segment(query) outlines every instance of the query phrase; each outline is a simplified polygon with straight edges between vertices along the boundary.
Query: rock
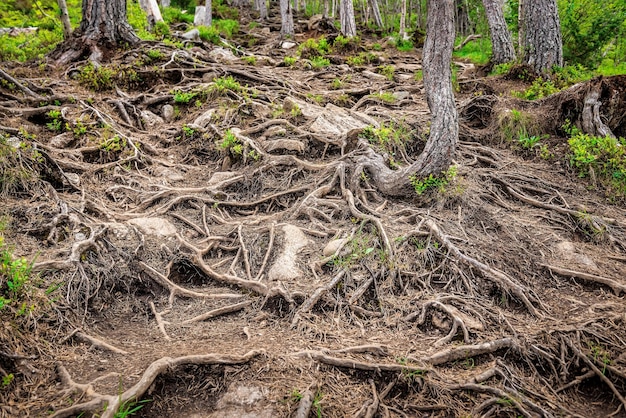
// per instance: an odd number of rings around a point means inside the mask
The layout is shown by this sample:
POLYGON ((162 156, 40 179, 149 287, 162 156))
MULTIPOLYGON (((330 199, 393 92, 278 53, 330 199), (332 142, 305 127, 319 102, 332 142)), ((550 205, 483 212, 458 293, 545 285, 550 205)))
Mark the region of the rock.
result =
POLYGON ((300 141, 287 139, 278 139, 274 140, 266 141, 263 146, 267 152, 271 152, 277 150, 295 151, 295 152, 300 154, 304 153, 306 148, 305 144, 300 141))
POLYGON ((346 244, 349 240, 348 238, 342 238, 340 239, 336 239, 331 241, 324 247, 323 252, 323 256, 326 257, 333 255, 340 248, 346 244))
POLYGON ((375 120, 366 114, 339 107, 329 103, 326 106, 323 111, 310 126, 309 129, 313 132, 324 135, 338 137, 342 136, 354 129, 362 129, 368 126, 378 127, 379 123, 375 120))
POLYGON ((76 173, 72 173, 64 172, 65 177, 69 184, 70 184, 75 187, 79 187, 80 185, 80 176, 76 173))
POLYGON ((216 110, 214 109, 209 109, 194 120, 193 124, 198 126, 204 129, 205 128, 210 124, 214 114, 215 114, 216 110))
POLYGON ((271 108, 268 106, 264 104, 254 101, 253 101, 251 105, 254 114, 264 118, 271 116, 272 112, 271 108))
POLYGON ((184 33, 181 37, 184 39, 195 41, 199 41, 200 39, 200 37, 199 30, 194 28, 194 29, 184 33))
POLYGON ((292 280, 302 276, 302 272, 297 265, 297 257, 300 250, 309 245, 309 241, 300 228, 292 225, 284 225, 283 230, 284 236, 282 252, 271 267, 268 273, 268 279, 271 281, 277 281, 292 280))
POLYGON ((270 27, 263 27, 260 31, 261 34, 265 35, 269 35, 271 32, 271 31, 270 27))
POLYGON ((372 80, 380 80, 382 81, 387 80, 387 77, 381 74, 379 74, 372 72, 368 70, 364 70, 361 74, 366 77, 372 80))
POLYGON ((174 169, 167 167, 158 166, 154 166, 151 173, 155 176, 161 177, 173 182, 181 181, 185 179, 183 175, 174 169))
POLYGON ((561 260, 572 262, 588 266, 593 268, 597 268, 595 262, 589 257, 586 254, 578 252, 576 246, 573 242, 567 241, 561 241, 556 245, 556 249, 560 256, 561 260))
POLYGON ((205 23, 205 6, 196 6, 194 18, 194 26, 198 26, 206 24, 205 23))
POLYGON ((170 122, 173 120, 174 116, 174 107, 171 105, 167 104, 162 107, 161 111, 161 115, 165 122, 170 122))
POLYGON ((154 128, 164 123, 164 121, 161 117, 150 111, 146 110, 144 110, 140 114, 146 128, 154 128))
MULTIPOLYGON (((233 383, 220 399, 212 412, 204 417, 217 418, 270 418, 276 416, 276 412, 272 406, 268 404, 267 399, 268 389, 256 386, 240 386, 233 383)), ((194 416, 189 417, 194 418, 194 416)))
POLYGON ((12 136, 7 139, 7 144, 14 148, 15 149, 19 149, 21 146, 21 141, 18 137, 12 136))
POLYGON ((49 145, 56 148, 62 149, 67 147, 75 139, 73 133, 68 131, 61 134, 55 136, 49 140, 49 145))
POLYGON ((177 232, 176 227, 170 222, 166 219, 157 217, 151 218, 136 218, 128 220, 128 223, 136 227, 143 233, 149 235, 153 235, 159 237, 165 237, 174 236, 177 232))
POLYGON ((211 71, 207 72, 202 75, 202 79, 203 83, 210 83, 214 81, 214 79, 220 76, 217 73, 211 71))
POLYGON ((212 49, 209 53, 210 58, 214 59, 215 61, 223 63, 230 64, 234 63, 238 61, 238 59, 231 50, 222 48, 219 47, 212 49))
POLYGON ((397 91, 392 93, 393 97, 397 99, 398 100, 404 100, 409 98, 410 97, 410 93, 407 91, 397 91))
POLYGON ((297 45, 295 42, 288 41, 284 41, 283 43, 282 41, 281 48, 284 49, 291 49, 297 45))

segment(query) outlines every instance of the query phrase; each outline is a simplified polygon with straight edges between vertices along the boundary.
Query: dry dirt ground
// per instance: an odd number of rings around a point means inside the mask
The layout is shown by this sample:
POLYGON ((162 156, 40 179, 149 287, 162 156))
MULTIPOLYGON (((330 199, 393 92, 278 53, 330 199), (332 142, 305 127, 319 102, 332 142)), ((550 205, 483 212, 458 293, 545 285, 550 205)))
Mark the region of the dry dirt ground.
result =
POLYGON ((17 255, 36 260, 34 286, 25 297, 32 308, 21 314, 4 310, 0 338, 0 372, 15 379, 0 391, 0 416, 115 416, 142 404, 135 417, 296 417, 626 416, 626 212, 570 169, 565 161, 566 140, 546 131, 552 159, 516 148, 488 127, 501 116, 494 109, 508 89, 524 85, 498 78, 460 79, 461 143, 455 159, 457 175, 447 187, 400 199, 384 197, 369 182, 361 162, 374 150, 392 165, 412 162, 428 135, 429 117, 421 83, 414 75, 420 68, 419 54, 386 49, 373 53, 383 61, 352 67, 345 64, 347 54, 333 54, 330 67, 314 70, 305 58, 289 68, 282 57, 295 51, 278 48, 277 39, 256 28, 238 42, 256 39, 254 47, 241 51, 256 56, 255 66, 225 49, 201 43, 180 51, 158 43, 144 43, 113 58, 117 88, 100 92, 89 91, 76 77, 84 62, 69 68, 4 66, 20 85, 0 90, 1 131, 34 147, 35 157, 23 150, 18 163, 41 174, 3 192, 1 211, 8 223, 4 235, 17 255), (367 126, 381 126, 403 131, 403 141, 373 139, 367 126), (50 110, 59 110, 64 132, 50 130, 50 110), (481 97, 495 107, 484 113, 468 105, 481 97), (392 80, 378 73, 382 64, 396 67, 392 80), (239 82, 219 89, 215 80, 228 76, 239 82), (181 92, 197 94, 188 104, 178 103, 181 92), (394 93, 394 101, 385 101, 379 92, 394 93))

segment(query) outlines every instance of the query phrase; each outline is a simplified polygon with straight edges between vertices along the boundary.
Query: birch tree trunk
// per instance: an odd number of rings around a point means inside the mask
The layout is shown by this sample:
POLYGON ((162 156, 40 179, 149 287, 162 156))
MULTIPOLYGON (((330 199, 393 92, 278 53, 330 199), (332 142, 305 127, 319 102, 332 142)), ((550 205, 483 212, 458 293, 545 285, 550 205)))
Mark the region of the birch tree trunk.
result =
POLYGON ((60 10, 62 24, 63 26, 64 39, 66 40, 70 38, 72 32, 66 0, 57 0, 58 5, 60 10))
POLYGON ((407 2, 407 0, 402 0, 402 7, 399 26, 399 37, 402 41, 407 39, 406 28, 407 2))
POLYGON ((346 37, 352 37, 356 36, 356 25, 353 5, 352 0, 340 0, 340 14, 341 30, 341 34, 346 37))
POLYGON ((205 10, 204 25, 208 27, 213 25, 212 24, 212 0, 206 0, 205 5, 205 10))
POLYGON ((378 0, 368 0, 370 7, 371 7, 375 25, 380 28, 383 28, 383 21, 381 15, 380 8, 379 10, 378 0))
POLYGON ((495 65, 514 61, 516 57, 511 34, 504 19, 503 4, 502 0, 483 0, 490 30, 490 35, 492 43, 492 52, 491 63, 495 65))
POLYGON ((409 176, 413 174, 422 178, 432 174, 439 175, 449 168, 458 143, 458 116, 452 86, 451 61, 455 35, 454 15, 455 11, 455 0, 430 0, 428 5, 427 34, 423 52, 424 87, 427 101, 431 114, 430 135, 423 151, 414 163, 402 169, 393 171, 385 164, 383 158, 371 151, 359 161, 365 169, 379 191, 390 196, 402 196, 412 192, 409 176))
POLYGON ((563 62, 562 39, 560 27, 560 23, 556 0, 535 0, 533 1, 524 1, 521 11, 523 15, 521 18, 523 25, 520 29, 522 36, 521 54, 523 62, 531 66, 539 73, 544 73, 549 70, 554 66, 562 66, 563 62))
POLYGON ((280 0, 281 26, 281 34, 283 38, 293 38, 295 35, 294 31, 293 14, 292 8, 289 0, 280 0))

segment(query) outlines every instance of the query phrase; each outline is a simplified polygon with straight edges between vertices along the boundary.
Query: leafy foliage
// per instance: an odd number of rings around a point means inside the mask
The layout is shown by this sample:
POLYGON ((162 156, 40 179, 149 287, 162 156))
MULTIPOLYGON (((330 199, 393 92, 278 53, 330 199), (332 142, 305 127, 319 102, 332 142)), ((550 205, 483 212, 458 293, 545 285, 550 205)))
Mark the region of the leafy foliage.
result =
POLYGON ((427 177, 423 178, 414 175, 409 178, 414 188, 417 195, 419 196, 430 190, 437 190, 441 192, 445 191, 445 187, 456 178, 457 172, 457 166, 451 166, 447 171, 438 176, 430 173, 427 177))

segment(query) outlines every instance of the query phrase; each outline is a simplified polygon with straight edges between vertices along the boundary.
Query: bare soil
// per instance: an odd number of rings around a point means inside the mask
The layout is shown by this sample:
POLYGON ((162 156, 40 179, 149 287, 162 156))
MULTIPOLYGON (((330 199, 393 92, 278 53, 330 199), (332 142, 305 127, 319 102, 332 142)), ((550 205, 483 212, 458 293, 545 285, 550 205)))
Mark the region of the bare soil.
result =
MULTIPOLYGON (((11 66, 8 71, 35 95, 1 87, 1 130, 16 136, 20 128, 37 137, 28 141, 44 159, 36 167, 42 178, 2 197, 1 215, 10 220, 4 234, 18 255, 33 259, 38 276, 27 300, 33 308, 26 313, 4 312, 0 337, 0 372, 16 376, 0 393, 0 416, 108 416, 137 404, 144 406, 133 416, 153 417, 396 416, 456 417, 461 416, 626 416, 626 210, 568 167, 566 142, 555 123, 546 142, 555 156, 547 159, 502 140, 497 130, 498 119, 512 102, 506 92, 524 88, 524 81, 496 77, 460 79, 461 143, 455 159, 458 175, 446 188, 389 199, 371 186, 361 163, 372 149, 392 164, 409 164, 419 154, 429 130, 429 114, 416 73, 420 68, 420 55, 387 48, 374 53, 380 60, 354 68, 345 64, 348 54, 336 53, 329 67, 314 70, 304 58, 292 67, 285 66, 279 40, 258 26, 230 42, 248 46, 232 59, 200 41, 184 51, 149 42, 119 53, 110 65, 118 69, 117 89, 94 93, 75 79, 82 62, 70 68, 11 66), (364 140, 363 127, 371 122, 402 124, 410 139, 385 146, 364 140), (53 132, 47 126, 49 109, 60 111, 70 133, 53 132), (231 76, 246 90, 211 91, 215 78, 231 76), (228 130, 236 137, 242 152, 220 146, 228 130), (205 92, 186 104, 175 102, 175 92, 205 92), (394 65, 393 80, 378 75, 380 65, 394 65), (176 109, 170 120, 144 114, 162 115, 166 104, 176 109), (393 91, 399 98, 390 104, 375 94, 393 91), (149 59, 148 50, 161 51, 162 59, 149 59), (119 149, 101 145, 118 137, 119 149), (214 115, 194 124, 198 117, 212 109, 214 115), (87 127, 85 134, 71 132, 82 125, 87 127), (242 58, 255 55, 254 66, 242 58)), ((543 121, 550 102, 522 105, 543 121)), ((617 132, 624 129, 624 119, 610 127, 617 132)))

